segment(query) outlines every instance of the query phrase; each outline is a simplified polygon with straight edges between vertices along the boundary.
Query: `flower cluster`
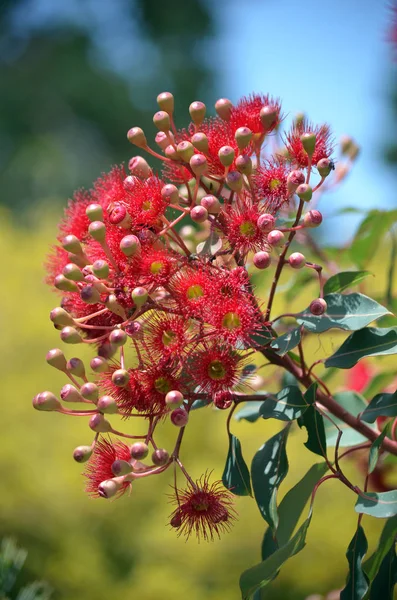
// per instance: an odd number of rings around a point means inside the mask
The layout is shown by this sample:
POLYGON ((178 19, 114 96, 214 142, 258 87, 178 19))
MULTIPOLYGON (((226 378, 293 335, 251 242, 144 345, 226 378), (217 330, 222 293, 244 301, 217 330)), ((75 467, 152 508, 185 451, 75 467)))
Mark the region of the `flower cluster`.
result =
MULTIPOLYGON (((155 173, 143 156, 132 157, 127 169, 118 165, 96 182, 90 191, 79 191, 70 202, 60 226, 58 241, 48 259, 48 283, 61 293, 60 304, 51 311, 50 318, 65 344, 91 344, 96 352, 90 363, 90 373, 78 357, 67 359, 58 347, 47 354, 47 363, 65 373, 69 380, 57 396, 48 391, 38 394, 33 401, 35 409, 87 417, 94 439, 91 445, 75 448, 74 460, 86 464, 87 491, 93 496, 109 498, 121 495, 140 478, 161 473, 172 466, 188 483, 183 491, 174 486, 175 509, 169 523, 187 537, 193 532, 208 540, 228 529, 235 517, 231 491, 224 488, 221 482, 210 483, 207 475, 194 482, 180 459, 181 442, 192 411, 198 403, 213 404, 219 409, 229 409, 248 396, 250 385, 246 367, 249 357, 272 340, 270 313, 275 290, 270 290, 266 311, 256 296, 249 275, 250 269, 260 270, 286 263, 290 269, 319 269, 298 252, 285 256, 296 231, 304 234, 322 223, 321 212, 304 208, 334 168, 328 125, 314 126, 304 118, 297 118, 284 136, 280 132, 282 118, 280 102, 268 95, 254 94, 234 104, 223 98, 215 103, 216 117, 206 118, 206 105, 194 101, 189 108, 192 123, 185 129, 177 129, 174 122, 174 99, 171 93, 161 93, 157 99, 160 110, 154 116, 157 150, 149 146, 145 133, 137 126, 128 131, 129 142, 162 161, 163 173, 155 173), (155 445, 156 429, 168 418, 176 428, 175 447, 170 451, 155 445), (126 420, 138 418, 148 424, 144 436, 116 430, 111 423, 111 415, 120 415, 126 420), (314 187, 309 184, 313 175, 319 179, 314 187)), ((311 311, 318 316, 326 310, 320 278, 320 297, 311 304, 311 311)))

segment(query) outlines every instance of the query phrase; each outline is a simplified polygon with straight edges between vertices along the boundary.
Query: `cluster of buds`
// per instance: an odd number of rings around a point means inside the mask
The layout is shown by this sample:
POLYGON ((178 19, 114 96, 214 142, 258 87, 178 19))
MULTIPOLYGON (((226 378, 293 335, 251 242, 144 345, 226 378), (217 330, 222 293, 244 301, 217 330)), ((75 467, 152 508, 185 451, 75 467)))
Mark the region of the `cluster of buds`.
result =
POLYGON ((155 173, 143 156, 132 157, 127 168, 115 167, 95 183, 91 192, 79 191, 70 202, 60 226, 58 242, 48 260, 48 283, 61 292, 62 300, 49 316, 65 345, 91 344, 96 351, 88 370, 80 358, 67 359, 61 349, 52 349, 46 361, 69 379, 58 396, 46 390, 33 399, 35 409, 86 417, 94 438, 91 444, 76 447, 73 459, 86 465, 87 492, 96 497, 113 498, 125 492, 137 479, 155 475, 172 468, 187 481, 183 489, 174 488, 176 508, 170 519, 171 526, 187 536, 193 531, 209 540, 228 528, 235 517, 230 492, 217 481, 210 483, 207 474, 195 482, 180 459, 181 442, 196 402, 212 404, 224 411, 243 398, 250 385, 245 369, 248 359, 269 340, 260 341, 264 331, 271 331, 270 313, 272 293, 265 313, 253 290, 248 270, 310 267, 320 274, 320 296, 311 303, 312 314, 320 315, 328 308, 322 297, 321 267, 308 262, 301 252, 287 253, 295 232, 309 235, 309 230, 322 224, 322 214, 309 203, 334 168, 329 128, 325 125, 314 126, 304 118, 297 118, 286 135, 279 132, 282 118, 279 100, 257 94, 240 100, 236 105, 224 98, 214 104, 218 117, 206 119, 206 105, 194 101, 189 108, 191 123, 187 129, 177 129, 174 122, 174 97, 166 92, 157 96, 159 110, 154 116, 156 150, 149 146, 145 133, 137 126, 127 131, 130 143, 162 161, 163 173, 155 173), (155 442, 158 428, 168 417, 175 428, 175 447, 160 449, 155 442), (135 417, 148 424, 145 435, 117 430, 111 420, 121 415, 129 425, 135 417), (291 213, 295 216, 290 227, 284 224, 291 213), (192 243, 195 236, 202 241, 196 248, 192 243))

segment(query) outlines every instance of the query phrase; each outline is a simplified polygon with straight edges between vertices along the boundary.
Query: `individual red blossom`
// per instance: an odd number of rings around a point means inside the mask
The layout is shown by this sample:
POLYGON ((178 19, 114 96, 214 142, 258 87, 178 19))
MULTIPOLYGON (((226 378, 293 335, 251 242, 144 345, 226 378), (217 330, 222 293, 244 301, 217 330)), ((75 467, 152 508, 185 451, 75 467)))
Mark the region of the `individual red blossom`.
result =
POLYGON ((225 234, 232 248, 238 250, 241 255, 245 255, 250 251, 259 251, 267 248, 266 240, 266 236, 262 230, 258 227, 257 222, 261 212, 258 206, 247 203, 243 206, 237 205, 224 213, 224 222, 225 234))
POLYGON ((252 178, 255 193, 260 200, 264 199, 268 208, 273 212, 277 210, 290 199, 290 193, 287 188, 287 178, 291 170, 284 159, 279 159, 274 161, 267 161, 257 168, 252 178))
MULTIPOLYGON (((112 479, 114 475, 111 468, 114 461, 119 460, 129 461, 131 459, 129 447, 118 439, 114 441, 110 439, 100 438, 95 445, 93 453, 86 467, 84 474, 86 478, 86 492, 96 499, 100 497, 98 490, 99 485, 105 480, 112 479)), ((131 486, 130 482, 125 481, 118 492, 118 496, 122 495, 131 486)))
POLYGON ((316 165, 321 159, 330 157, 332 153, 333 147, 330 138, 330 130, 328 124, 319 125, 315 126, 304 118, 302 121, 295 122, 290 131, 286 136, 285 143, 288 152, 289 158, 294 165, 301 168, 307 167, 309 163, 309 158, 303 147, 301 140, 301 136, 306 133, 314 133, 316 137, 315 149, 312 158, 312 164, 316 165))
POLYGON ((260 134, 269 133, 277 127, 281 119, 280 113, 281 107, 279 100, 275 99, 268 95, 260 94, 251 94, 250 96, 242 98, 231 110, 229 125, 233 131, 240 127, 247 127, 255 134, 260 134), (265 129, 260 117, 260 111, 265 106, 269 106, 276 109, 276 117, 270 128, 265 129))
POLYGON ((193 532, 199 540, 213 541, 215 536, 220 537, 222 533, 229 531, 236 517, 236 513, 233 507, 233 498, 231 493, 224 488, 221 481, 216 481, 211 484, 209 482, 209 476, 206 474, 194 483, 189 481, 186 490, 175 490, 175 495, 173 501, 177 507, 170 517, 170 524, 178 530, 178 536, 183 535, 188 539, 193 532))
POLYGON ((250 338, 261 328, 262 320, 262 316, 259 310, 255 308, 248 298, 242 295, 236 296, 227 299, 223 299, 222 302, 212 302, 210 307, 208 321, 211 326, 211 335, 220 336, 224 341, 234 345, 239 342, 250 344, 250 338))
POLYGON ((124 417, 131 416, 134 411, 141 413, 149 413, 153 408, 152 404, 145 393, 140 382, 140 372, 136 369, 128 369, 129 380, 126 386, 122 387, 116 386, 112 379, 113 373, 120 368, 120 364, 115 362, 110 365, 109 370, 101 374, 97 384, 104 395, 109 395, 114 398, 120 411, 124 417))
POLYGON ((181 316, 151 312, 150 316, 146 320, 144 325, 145 335, 144 339, 146 346, 154 357, 158 359, 165 357, 176 357, 180 356, 190 341, 191 335, 189 332, 189 322, 181 316))
POLYGON ((168 204, 161 194, 161 190, 164 184, 158 177, 153 176, 145 180, 141 180, 135 177, 133 186, 129 187, 128 198, 128 211, 132 219, 133 226, 135 229, 143 227, 151 227, 156 226, 161 229, 161 224, 160 217, 164 214, 168 204))
POLYGON ((96 201, 93 197, 91 193, 85 190, 79 190, 74 194, 73 199, 69 200, 69 202, 59 226, 59 241, 68 234, 72 234, 81 240, 87 236, 88 227, 90 222, 86 214, 86 209, 88 205, 96 201))
POLYGON ((165 396, 172 390, 180 391, 181 386, 181 382, 178 376, 178 367, 176 362, 168 359, 164 359, 158 363, 154 363, 154 357, 148 357, 147 362, 149 368, 140 368, 138 377, 148 403, 151 405, 151 410, 155 412, 167 412, 167 407, 165 403, 165 396))
POLYGON ((169 287, 171 294, 176 301, 181 312, 187 316, 197 317, 201 315, 202 311, 208 303, 208 300, 212 293, 217 290, 217 280, 211 272, 209 268, 199 262, 197 267, 185 267, 176 273, 170 282, 169 287))
POLYGON ((152 284, 158 285, 156 286, 167 284, 171 277, 178 268, 181 261, 181 255, 175 252, 168 250, 158 250, 154 248, 148 248, 142 254, 139 266, 141 280, 141 285, 146 286, 152 284))
POLYGON ((221 345, 214 342, 213 344, 207 343, 190 355, 190 359, 187 364, 187 370, 190 377, 194 384, 194 387, 198 386, 202 391, 211 395, 215 394, 216 392, 230 390, 238 384, 241 376, 242 362, 242 357, 232 347, 225 345, 221 345))

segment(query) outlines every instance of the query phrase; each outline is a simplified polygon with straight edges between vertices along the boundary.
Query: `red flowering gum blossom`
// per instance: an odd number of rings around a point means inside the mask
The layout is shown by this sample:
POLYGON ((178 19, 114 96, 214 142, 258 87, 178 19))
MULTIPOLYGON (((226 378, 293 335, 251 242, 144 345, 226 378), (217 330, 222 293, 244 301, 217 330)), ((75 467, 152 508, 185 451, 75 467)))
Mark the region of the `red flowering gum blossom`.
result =
POLYGON ((236 513, 233 507, 233 498, 231 493, 224 488, 221 480, 210 484, 208 475, 203 475, 196 483, 188 482, 188 487, 183 490, 175 490, 175 496, 173 500, 177 507, 170 517, 170 525, 178 530, 178 536, 183 535, 188 539, 193 532, 199 540, 213 541, 216 535, 219 539, 221 534, 228 531, 236 518, 236 513))
POLYGON ((236 386, 239 382, 241 377, 241 371, 243 366, 241 357, 231 346, 222 346, 214 343, 213 345, 207 344, 203 345, 201 349, 191 354, 191 362, 187 367, 188 373, 195 385, 199 387, 204 393, 215 394, 216 392, 229 390, 236 386))
POLYGON ((291 170, 287 163, 284 159, 279 159, 273 162, 268 161, 257 168, 252 178, 252 180, 255 192, 261 199, 265 199, 267 204, 272 211, 276 211, 288 201, 291 195, 287 185, 288 176, 291 170))
POLYGON ((218 289, 218 282, 211 269, 200 264, 195 268, 186 266, 174 275, 169 284, 169 289, 181 313, 189 317, 201 316, 202 312, 208 304, 210 298, 218 289))
POLYGON ((234 132, 238 127, 247 127, 255 134, 263 135, 272 132, 279 124, 281 119, 280 114, 281 107, 279 100, 273 98, 268 95, 258 94, 253 94, 247 97, 243 97, 231 110, 229 123, 234 132), (261 117, 261 110, 265 107, 271 108, 271 114, 275 116, 269 120, 269 125, 265 126, 261 117))
POLYGON ((237 249, 242 255, 246 255, 250 251, 254 251, 263 250, 268 248, 266 241, 267 237, 258 225, 258 219, 262 212, 257 205, 251 205, 247 202, 243 207, 237 205, 226 212, 224 216, 224 224, 225 234, 232 248, 237 249))
POLYGON ((353 368, 348 371, 346 378, 346 385, 349 390, 354 390, 358 392, 362 392, 371 380, 373 375, 373 372, 364 361, 363 361, 356 364, 353 368))
POLYGON ((319 125, 315 126, 305 119, 295 123, 288 134, 286 134, 285 144, 288 152, 289 158, 293 164, 301 168, 307 167, 309 163, 309 157, 303 147, 301 136, 306 133, 314 133, 316 137, 315 149, 312 158, 312 164, 316 165, 320 160, 331 156, 333 148, 330 138, 330 130, 328 124, 319 125))
MULTIPOLYGON (((112 465, 115 460, 119 460, 130 461, 131 457, 129 447, 118 439, 114 441, 110 439, 100 438, 95 445, 93 453, 86 467, 84 474, 87 480, 86 485, 86 492, 93 497, 97 498, 101 497, 98 488, 102 482, 113 478, 112 465)), ((131 484, 128 480, 122 483, 118 492, 118 496, 122 495, 128 489, 131 484)))
POLYGON ((186 319, 180 316, 163 314, 159 314, 151 311, 150 315, 145 321, 144 327, 145 331, 144 340, 146 345, 156 362, 164 357, 177 357, 181 355, 191 339, 191 333, 189 332, 190 324, 186 319))
POLYGON ((213 302, 208 317, 208 322, 212 327, 212 334, 218 339, 220 338, 231 344, 242 343, 251 344, 251 336, 255 334, 261 327, 262 321, 262 316, 259 310, 255 308, 248 298, 241 294, 240 297, 234 297, 213 302))

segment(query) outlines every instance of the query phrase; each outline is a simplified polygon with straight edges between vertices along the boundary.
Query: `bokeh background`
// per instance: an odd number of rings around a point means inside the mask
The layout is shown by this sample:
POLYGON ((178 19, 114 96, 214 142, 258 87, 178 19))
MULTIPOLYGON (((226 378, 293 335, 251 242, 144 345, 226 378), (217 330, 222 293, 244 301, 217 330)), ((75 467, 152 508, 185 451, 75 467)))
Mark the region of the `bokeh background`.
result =
MULTIPOLYGON (((234 100, 255 90, 281 97, 287 118, 304 109, 314 122, 330 122, 336 139, 347 132, 363 147, 358 162, 343 187, 321 199, 320 208, 326 216, 319 243, 345 243, 354 232, 361 214, 336 215, 342 207, 371 208, 396 207, 396 167, 397 85, 393 46, 387 40, 394 19, 390 4, 370 0, 319 2, 312 0, 166 0, 1 0, 0 7, 0 247, 2 282, 0 301, 0 379, 1 401, 0 454, 0 538, 11 534, 29 553, 23 578, 44 579, 53 587, 55 600, 126 600, 140 597, 146 600, 218 600, 239 598, 238 579, 240 572, 258 561, 260 543, 265 527, 253 500, 238 499, 239 523, 218 543, 198 545, 193 538, 186 544, 167 529, 169 482, 167 475, 135 485, 132 495, 115 502, 94 501, 84 495, 81 469, 71 458, 73 447, 91 441, 86 422, 33 412, 30 399, 43 388, 57 392, 65 381, 44 362, 46 350, 59 344, 58 335, 48 322, 48 313, 57 300, 44 284, 44 260, 65 204, 75 188, 86 186, 112 165, 128 160, 133 153, 125 134, 135 124, 154 134, 151 118, 156 109, 155 95, 165 90, 174 92, 179 124, 186 124, 189 103, 200 98, 211 108, 216 98, 226 96, 234 100)), ((354 499, 342 486, 331 482, 321 491, 306 549, 290 562, 262 598, 302 600, 312 593, 343 587, 346 570, 345 550, 355 528, 354 499)), ((208 467, 220 478, 227 446, 223 414, 206 409, 196 413, 184 447, 184 460, 197 478, 208 467)), ((241 422, 233 427, 242 441, 247 463, 262 442, 277 431, 279 424, 241 422)), ((306 472, 313 460, 307 451, 299 450, 306 434, 295 430, 290 440, 291 470, 281 495, 306 472)), ((381 524, 367 522, 369 540, 374 543, 381 524)), ((371 269, 376 272, 382 262, 381 252, 372 260, 371 269)), ((334 334, 329 346, 338 344, 338 334, 334 334)), ((384 283, 380 275, 376 284, 381 289, 384 283)), ((301 308, 311 294, 299 300, 301 308)))

